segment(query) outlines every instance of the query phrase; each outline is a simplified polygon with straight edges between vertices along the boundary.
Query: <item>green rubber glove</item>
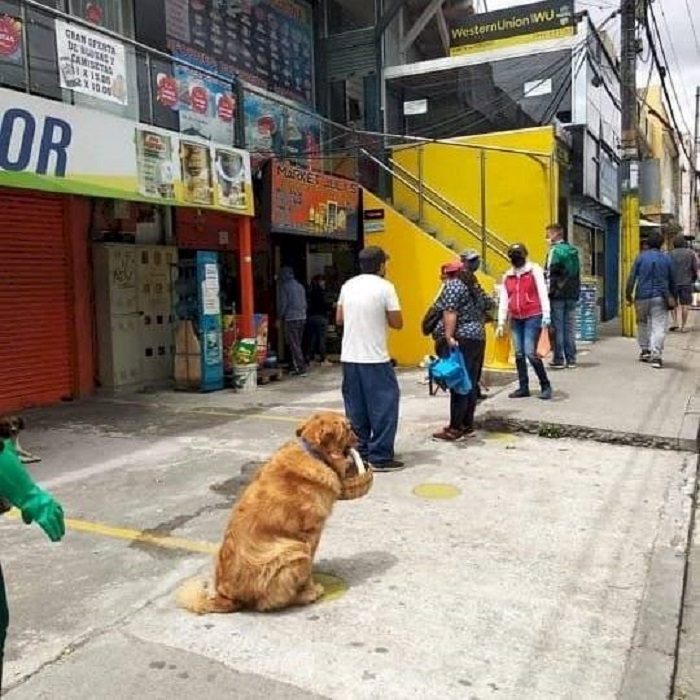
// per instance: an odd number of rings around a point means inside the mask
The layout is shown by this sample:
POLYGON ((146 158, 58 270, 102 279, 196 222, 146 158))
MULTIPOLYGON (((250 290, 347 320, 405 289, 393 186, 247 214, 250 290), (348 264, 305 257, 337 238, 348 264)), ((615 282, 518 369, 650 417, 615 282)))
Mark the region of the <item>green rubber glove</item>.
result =
POLYGON ((34 521, 42 528, 51 541, 59 541, 65 533, 64 515, 61 505, 47 492, 38 487, 22 464, 16 452, 13 444, 9 441, 5 441, 3 449, 0 453, 0 497, 5 497, 15 506, 21 510, 23 520, 27 525, 34 521))

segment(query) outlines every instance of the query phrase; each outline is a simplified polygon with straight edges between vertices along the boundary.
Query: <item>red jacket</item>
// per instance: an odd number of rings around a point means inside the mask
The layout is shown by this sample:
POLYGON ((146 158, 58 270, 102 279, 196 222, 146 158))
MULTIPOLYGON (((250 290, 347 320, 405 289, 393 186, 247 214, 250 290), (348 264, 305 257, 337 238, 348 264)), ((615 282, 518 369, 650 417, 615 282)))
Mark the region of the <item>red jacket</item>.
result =
POLYGON ((542 305, 540 299, 534 274, 531 270, 519 275, 507 275, 505 279, 505 285, 508 297, 508 312, 510 317, 516 319, 525 319, 540 315, 543 313, 542 305))

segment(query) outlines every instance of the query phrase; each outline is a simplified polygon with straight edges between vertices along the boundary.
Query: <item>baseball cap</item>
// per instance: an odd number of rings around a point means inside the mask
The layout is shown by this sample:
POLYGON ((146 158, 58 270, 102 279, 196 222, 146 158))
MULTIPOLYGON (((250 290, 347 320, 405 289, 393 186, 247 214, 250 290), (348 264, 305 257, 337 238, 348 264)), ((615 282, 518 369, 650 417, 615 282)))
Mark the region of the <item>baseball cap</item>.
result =
POLYGON ((453 273, 462 272, 464 269, 464 264, 460 261, 451 261, 440 266, 443 273, 453 273))
POLYGON ((528 251, 525 245, 521 243, 516 243, 511 245, 508 249, 508 253, 507 253, 509 257, 515 253, 522 253, 526 258, 528 255, 528 251))
POLYGON ((477 250, 472 249, 468 249, 461 253, 460 257, 462 261, 468 261, 478 259, 481 257, 477 250))

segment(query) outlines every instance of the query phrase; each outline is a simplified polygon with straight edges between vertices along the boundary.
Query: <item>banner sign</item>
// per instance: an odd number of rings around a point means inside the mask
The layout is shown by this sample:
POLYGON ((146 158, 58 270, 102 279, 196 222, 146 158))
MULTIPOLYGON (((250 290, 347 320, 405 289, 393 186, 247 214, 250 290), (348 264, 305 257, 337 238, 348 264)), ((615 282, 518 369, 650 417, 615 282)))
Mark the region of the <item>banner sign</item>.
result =
POLYGON ((455 56, 549 39, 559 38, 574 35, 576 31, 576 22, 574 12, 574 0, 547 0, 537 3, 512 7, 492 12, 468 15, 450 25, 450 55, 455 56))
POLYGON ((5 62, 17 65, 22 65, 23 61, 22 46, 23 42, 22 37, 22 23, 21 19, 3 13, 0 17, 0 62, 5 62))
POLYGON ((294 166, 284 161, 273 161, 270 166, 271 171, 270 180, 271 231, 277 233, 286 233, 356 241, 358 234, 359 185, 353 181, 294 166))
POLYGON ((46 100, 10 90, 0 89, 0 124, 0 186, 16 187, 126 200, 156 202, 168 205, 184 205, 212 208, 247 216, 255 215, 249 154, 244 151, 149 126, 97 111, 46 100))
POLYGON ((185 58, 190 62, 220 73, 225 76, 239 76, 243 81, 263 87, 279 95, 308 104, 313 103, 313 56, 314 50, 312 5, 305 0, 232 0, 227 2, 220 0, 165 0, 165 15, 168 49, 175 54, 185 58))
POLYGON ((61 20, 55 20, 56 45, 61 87, 104 100, 123 105, 127 104, 126 65, 124 46, 115 40, 77 25, 67 23, 61 20))

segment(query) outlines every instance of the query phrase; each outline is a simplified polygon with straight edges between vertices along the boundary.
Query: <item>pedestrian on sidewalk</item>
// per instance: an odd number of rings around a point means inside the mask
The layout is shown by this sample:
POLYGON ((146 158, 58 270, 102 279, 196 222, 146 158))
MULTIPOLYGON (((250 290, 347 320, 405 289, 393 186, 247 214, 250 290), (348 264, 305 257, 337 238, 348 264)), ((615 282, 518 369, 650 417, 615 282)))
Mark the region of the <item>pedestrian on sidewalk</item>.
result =
POLYGON ((302 344, 304 329, 306 324, 307 308, 306 292, 302 284, 295 279, 292 267, 283 267, 280 271, 280 296, 278 312, 280 320, 283 322, 285 337, 291 353, 291 372, 298 376, 306 376, 306 364, 302 344))
POLYGON ((308 298, 308 313, 307 326, 308 336, 307 361, 312 363, 318 353, 320 365, 327 365, 326 341, 329 316, 331 306, 327 297, 325 278, 320 274, 314 276, 311 282, 308 298))
POLYGON ((399 300, 393 284, 385 279, 388 257, 381 247, 370 246, 363 249, 359 256, 360 274, 346 282, 341 289, 336 309, 336 324, 344 327, 341 351, 341 360, 343 372, 342 390, 346 413, 359 440, 358 450, 363 459, 369 462, 376 471, 393 471, 404 468, 404 464, 395 458, 394 445, 398 426, 400 391, 393 364, 388 351, 387 338, 387 327, 397 330, 402 330, 403 320, 399 300))
POLYGON ((550 365, 551 369, 577 368, 576 329, 576 311, 580 296, 581 286, 581 272, 580 255, 578 249, 564 240, 562 227, 557 222, 547 227, 546 236, 550 248, 546 259, 545 274, 550 300, 552 326, 554 333, 554 344, 553 360, 550 365))
MULTIPOLYGON (((48 493, 37 486, 22 464, 11 439, 0 441, 0 513, 8 511, 10 505, 17 507, 21 512, 22 519, 26 525, 35 522, 41 527, 52 542, 56 542, 63 538, 65 531, 63 511, 59 503, 48 493)), ((2 569, 0 565, 0 694, 2 687, 2 677, 5 641, 9 622, 9 613, 2 569)))
POLYGON ((433 335, 436 342, 435 350, 438 357, 447 358, 454 349, 459 349, 472 384, 471 392, 464 394, 450 389, 450 424, 432 435, 437 440, 454 441, 474 435, 474 416, 477 403, 478 389, 477 378, 484 362, 485 346, 485 312, 492 305, 492 301, 484 292, 471 269, 465 269, 463 262, 454 262, 445 267, 447 278, 435 307, 442 311, 442 318, 433 335))
POLYGON ((507 253, 513 267, 505 273, 502 281, 499 300, 497 336, 502 337, 505 331, 505 324, 509 319, 514 345, 519 385, 517 390, 508 395, 510 399, 530 397, 528 370, 528 361, 534 370, 540 383, 539 399, 548 400, 552 398, 552 388, 543 361, 537 354, 536 349, 541 331, 548 332, 551 318, 549 296, 542 268, 538 265, 527 260, 528 252, 523 243, 517 243, 510 246, 507 253))
POLYGON ((663 241, 662 233, 654 231, 648 235, 648 249, 643 251, 636 257, 626 285, 626 299, 628 304, 635 304, 637 323, 637 336, 640 349, 640 361, 651 363, 652 367, 659 369, 663 367, 663 353, 667 324, 670 299, 675 299, 677 293, 673 268, 669 256, 660 251, 663 241))
POLYGON ((694 283, 700 278, 697 258, 693 250, 689 248, 683 234, 678 234, 674 239, 673 243, 674 247, 669 253, 676 283, 676 306, 671 310, 672 324, 668 330, 685 332, 690 309, 693 302, 694 283), (680 328, 679 325, 679 313, 680 315, 680 328))

